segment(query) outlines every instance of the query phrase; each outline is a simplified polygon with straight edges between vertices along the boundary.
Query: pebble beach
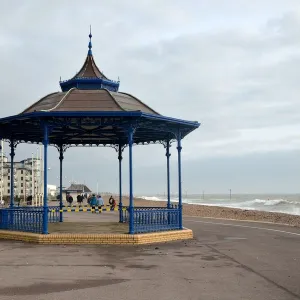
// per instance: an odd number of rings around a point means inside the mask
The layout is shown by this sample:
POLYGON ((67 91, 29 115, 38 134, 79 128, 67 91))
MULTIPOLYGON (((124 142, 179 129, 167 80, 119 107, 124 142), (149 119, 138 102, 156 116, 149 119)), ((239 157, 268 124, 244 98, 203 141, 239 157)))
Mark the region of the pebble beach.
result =
MULTIPOLYGON (((300 227, 300 216, 296 215, 292 215, 281 213, 268 212, 264 211, 250 210, 239 209, 233 208, 229 208, 214 206, 197 205, 191 204, 183 204, 183 214, 187 216, 195 216, 211 218, 242 220, 255 221, 266 222, 289 225, 290 226, 300 227)), ((134 198, 134 205, 144 207, 148 206, 159 207, 166 206, 166 201, 156 201, 146 200, 139 198, 134 198)), ((128 197, 123 196, 123 204, 128 206, 128 197)), ((108 203, 109 196, 104 196, 105 203, 108 203)), ((118 197, 114 198, 119 202, 118 201, 118 197)))

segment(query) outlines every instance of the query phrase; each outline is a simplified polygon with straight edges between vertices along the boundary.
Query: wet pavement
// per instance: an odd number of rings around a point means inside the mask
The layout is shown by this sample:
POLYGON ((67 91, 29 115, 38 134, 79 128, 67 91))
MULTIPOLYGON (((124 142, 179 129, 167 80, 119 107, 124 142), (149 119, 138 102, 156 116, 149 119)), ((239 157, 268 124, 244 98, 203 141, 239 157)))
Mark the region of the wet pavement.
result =
MULTIPOLYGON (((71 246, 50 246, 0 241, 0 299, 45 300, 55 299, 59 300, 96 299, 158 299, 162 300, 193 299, 223 299, 227 300, 242 299, 272 299, 285 300, 300 299, 300 229, 269 224, 215 220, 191 217, 185 217, 185 226, 194 230, 195 240, 145 246, 113 246, 93 245, 71 246)), ((86 218, 93 222, 95 217, 84 214, 73 218, 86 218)))

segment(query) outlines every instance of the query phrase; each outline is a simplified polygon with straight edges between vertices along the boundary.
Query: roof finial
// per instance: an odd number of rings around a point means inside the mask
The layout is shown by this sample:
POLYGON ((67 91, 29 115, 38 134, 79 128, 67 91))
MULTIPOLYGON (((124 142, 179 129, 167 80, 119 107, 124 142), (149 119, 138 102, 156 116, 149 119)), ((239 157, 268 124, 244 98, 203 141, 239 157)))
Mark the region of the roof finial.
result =
POLYGON ((92 36, 91 29, 91 24, 90 27, 90 32, 89 36, 90 40, 88 46, 89 50, 88 51, 88 55, 91 56, 92 56, 92 44, 91 40, 92 36))

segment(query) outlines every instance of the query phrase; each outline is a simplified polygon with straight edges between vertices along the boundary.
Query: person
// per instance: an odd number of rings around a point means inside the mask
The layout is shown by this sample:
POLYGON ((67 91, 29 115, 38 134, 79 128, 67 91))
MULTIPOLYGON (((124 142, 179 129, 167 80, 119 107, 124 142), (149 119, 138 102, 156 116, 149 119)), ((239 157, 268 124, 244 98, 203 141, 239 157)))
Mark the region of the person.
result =
POLYGON ((77 202, 79 205, 80 207, 83 201, 83 196, 80 194, 78 194, 77 197, 77 202))
POLYGON ((26 200, 27 200, 27 205, 32 205, 32 195, 29 195, 26 200))
POLYGON ((101 207, 105 206, 104 205, 104 201, 102 197, 100 196, 102 195, 98 195, 98 205, 101 207))
POLYGON ((109 199, 109 203, 111 207, 111 210, 115 209, 116 205, 116 202, 112 195, 111 195, 109 199))
POLYGON ((95 195, 96 194, 93 194, 90 200, 90 204, 93 210, 94 208, 95 210, 95 207, 99 205, 98 201, 95 195))
POLYGON ((91 207, 91 202, 90 204, 92 197, 92 195, 91 195, 87 198, 87 202, 91 207))
POLYGON ((69 194, 67 194, 66 199, 70 206, 72 205, 73 201, 73 197, 69 194))

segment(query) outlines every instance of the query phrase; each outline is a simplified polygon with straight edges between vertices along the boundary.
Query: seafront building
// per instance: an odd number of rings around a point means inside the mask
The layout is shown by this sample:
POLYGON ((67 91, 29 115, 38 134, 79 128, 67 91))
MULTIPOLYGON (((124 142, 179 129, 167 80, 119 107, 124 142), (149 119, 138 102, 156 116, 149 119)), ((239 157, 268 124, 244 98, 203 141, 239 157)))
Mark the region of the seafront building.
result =
POLYGON ((84 184, 78 184, 72 183, 68 188, 64 189, 63 190, 64 195, 65 197, 67 193, 68 194, 73 197, 74 201, 75 200, 78 194, 82 194, 88 196, 93 192, 84 184))
MULTIPOLYGON (((14 167, 13 171, 14 181, 13 187, 15 196, 25 200, 27 196, 34 195, 38 195, 42 193, 43 179, 41 169, 41 159, 32 158, 28 158, 14 163, 14 167)), ((0 184, 0 195, 1 199, 6 198, 10 195, 11 188, 11 184, 10 182, 11 178, 10 167, 10 161, 6 158, 8 157, 4 156, 0 158, 1 169, 0 184)))
POLYGON ((13 161, 13 174, 11 174, 11 163, 6 156, 3 151, 3 142, 2 147, 0 158, 0 200, 4 200, 8 198, 11 192, 11 189, 13 188, 15 197, 21 201, 25 201, 28 196, 33 196, 35 204, 38 204, 41 200, 43 193, 43 184, 44 186, 42 167, 42 159, 38 156, 29 158, 19 161, 13 161), (11 188, 11 176, 15 177, 14 178, 13 185, 11 188))

